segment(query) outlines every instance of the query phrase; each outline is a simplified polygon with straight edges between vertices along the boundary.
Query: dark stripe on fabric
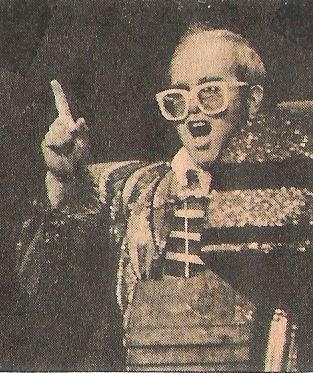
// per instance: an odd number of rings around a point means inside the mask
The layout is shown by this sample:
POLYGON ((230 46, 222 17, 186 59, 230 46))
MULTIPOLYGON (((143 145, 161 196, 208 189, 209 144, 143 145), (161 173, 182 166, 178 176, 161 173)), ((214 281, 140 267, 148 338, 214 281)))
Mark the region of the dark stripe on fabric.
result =
POLYGON ((242 227, 216 228, 209 228, 202 233, 202 238, 201 242, 203 245, 208 244, 236 243, 259 242, 288 243, 301 242, 307 239, 312 239, 312 226, 302 224, 300 225, 294 225, 290 224, 282 227, 274 226, 276 227, 256 227, 252 226, 242 227))
MULTIPOLYGON (((183 239, 177 238, 173 238, 169 237, 167 241, 167 250, 173 252, 185 253, 185 240, 183 239)), ((189 240, 188 242, 189 250, 189 254, 193 254, 198 255, 201 253, 201 246, 202 248, 201 242, 193 241, 189 240)))
POLYGON ((313 175, 312 171, 313 161, 310 159, 290 159, 282 161, 276 161, 255 163, 245 162, 238 164, 217 164, 212 167, 210 171, 213 176, 211 188, 217 190, 250 189, 274 188, 285 187, 311 188, 313 184, 313 175))
MULTIPOLYGON (((203 228, 203 218, 188 218, 187 220, 188 228, 188 232, 201 232, 203 228)), ((185 218, 177 217, 176 216, 173 220, 172 225, 172 230, 180 231, 184 231, 185 229, 185 218)))
MULTIPOLYGON (((178 277, 185 277, 185 262, 181 262, 170 260, 166 260, 165 265, 164 274, 167 275, 178 277)), ((189 263, 189 277, 192 277, 196 275, 201 271, 205 269, 205 266, 192 263, 189 263)))
POLYGON ((177 200, 176 204, 175 202, 176 209, 185 209, 185 201, 186 203, 186 207, 187 209, 196 210, 201 210, 208 205, 208 198, 206 197, 202 197, 198 198, 198 197, 191 196, 183 200, 177 200))

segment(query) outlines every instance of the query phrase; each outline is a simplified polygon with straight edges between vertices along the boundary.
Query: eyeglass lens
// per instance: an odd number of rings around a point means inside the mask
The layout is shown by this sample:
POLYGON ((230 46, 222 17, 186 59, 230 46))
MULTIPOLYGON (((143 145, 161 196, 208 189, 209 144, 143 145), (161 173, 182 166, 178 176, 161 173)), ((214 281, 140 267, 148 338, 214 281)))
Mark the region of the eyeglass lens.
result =
POLYGON ((205 110, 209 112, 213 112, 223 107, 224 103, 224 93, 222 88, 218 86, 211 86, 201 89, 198 93, 198 98, 201 105, 205 110))
POLYGON ((164 108, 167 113, 174 118, 183 116, 185 112, 186 108, 186 101, 184 96, 180 93, 169 93, 163 98, 163 102, 164 108))

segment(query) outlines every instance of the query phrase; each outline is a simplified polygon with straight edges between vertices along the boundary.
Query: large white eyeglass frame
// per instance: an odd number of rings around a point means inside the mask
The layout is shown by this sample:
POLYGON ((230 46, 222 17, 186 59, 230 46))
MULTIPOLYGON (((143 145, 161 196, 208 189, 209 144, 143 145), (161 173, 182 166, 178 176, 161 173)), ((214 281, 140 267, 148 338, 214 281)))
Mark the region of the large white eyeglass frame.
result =
POLYGON ((213 115, 218 114, 226 110, 228 106, 229 102, 229 87, 236 87, 249 86, 248 82, 238 81, 212 81, 201 84, 194 87, 190 90, 175 88, 165 90, 156 94, 155 96, 162 114, 167 120, 172 121, 179 121, 184 120, 188 116, 190 105, 190 101, 195 98, 197 100, 197 104, 200 110, 204 113, 208 115, 213 115), (223 105, 219 108, 215 110, 206 110, 202 105, 199 99, 198 94, 201 90, 212 86, 216 86, 221 87, 224 94, 224 100, 223 105), (163 100, 167 94, 180 94, 184 97, 186 104, 185 109, 182 115, 178 117, 174 117, 169 114, 164 107, 163 100))

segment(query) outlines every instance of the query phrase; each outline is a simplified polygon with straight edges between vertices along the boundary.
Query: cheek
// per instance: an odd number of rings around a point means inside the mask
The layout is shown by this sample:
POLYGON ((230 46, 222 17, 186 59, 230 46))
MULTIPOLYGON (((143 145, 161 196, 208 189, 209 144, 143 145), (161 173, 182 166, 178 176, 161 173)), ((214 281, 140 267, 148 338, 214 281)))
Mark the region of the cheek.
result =
POLYGON ((225 119, 218 122, 213 128, 211 134, 212 140, 219 145, 221 145, 228 141, 228 140, 232 135, 235 131, 235 130, 238 126, 236 121, 235 123, 233 118, 225 118, 225 119))
POLYGON ((232 105, 229 109, 225 114, 225 115, 219 124, 219 128, 218 129, 220 133, 220 135, 223 139, 223 142, 228 140, 229 137, 240 128, 240 125, 243 119, 243 114, 241 106, 239 100, 236 105, 232 105))
POLYGON ((189 138, 189 132, 186 124, 184 123, 179 123, 176 128, 176 130, 182 142, 183 142, 189 138))
POLYGON ((247 104, 243 104, 248 102, 242 97, 238 94, 230 96, 229 103, 226 118, 227 122, 231 122, 232 123, 236 126, 238 123, 242 121, 246 111, 247 104))

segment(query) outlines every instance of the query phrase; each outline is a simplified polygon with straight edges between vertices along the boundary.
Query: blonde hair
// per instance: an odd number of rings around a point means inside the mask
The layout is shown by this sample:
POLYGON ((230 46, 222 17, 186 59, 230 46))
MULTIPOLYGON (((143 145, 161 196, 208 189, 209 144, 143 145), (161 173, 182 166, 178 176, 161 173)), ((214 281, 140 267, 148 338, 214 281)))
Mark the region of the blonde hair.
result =
POLYGON ((237 63, 237 74, 239 79, 255 85, 263 85, 265 80, 266 70, 263 61, 257 52, 253 49, 248 40, 239 35, 228 30, 220 29, 210 29, 203 25, 196 24, 190 27, 180 40, 176 48, 171 61, 170 70, 171 71, 174 60, 190 38, 199 34, 206 34, 208 40, 217 39, 221 39, 232 44, 234 57, 237 63))

